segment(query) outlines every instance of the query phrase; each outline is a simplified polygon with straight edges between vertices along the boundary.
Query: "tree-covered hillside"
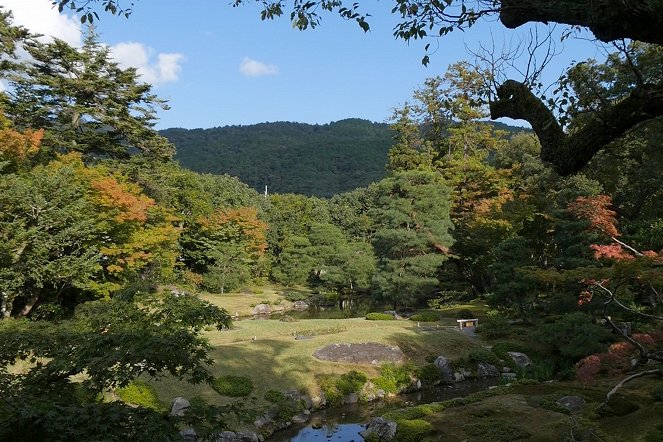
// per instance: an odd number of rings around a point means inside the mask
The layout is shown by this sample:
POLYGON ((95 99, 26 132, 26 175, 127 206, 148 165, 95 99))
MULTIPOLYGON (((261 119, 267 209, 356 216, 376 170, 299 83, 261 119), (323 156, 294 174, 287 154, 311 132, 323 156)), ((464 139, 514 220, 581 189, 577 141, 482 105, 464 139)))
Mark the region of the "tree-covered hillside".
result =
MULTIPOLYGON (((358 188, 380 180, 386 176, 387 153, 394 143, 394 133, 388 124, 376 123, 360 119, 346 119, 323 125, 287 122, 277 122, 243 126, 229 126, 206 129, 194 129, 170 128, 160 132, 177 147, 176 157, 182 166, 200 173, 226 174, 238 177, 243 182, 262 192, 266 184, 270 193, 292 193, 323 197, 328 197, 358 188)), ((490 122, 494 128, 511 134, 520 132, 524 129, 497 122, 490 122)))
POLYGON ((270 193, 295 193, 320 196, 329 196, 356 188, 365 186, 384 177, 388 151, 393 143, 393 134, 388 125, 357 119, 347 119, 323 125, 283 122, 268 123, 246 126, 233 126, 191 130, 175 128, 162 131, 163 135, 176 145, 177 151, 176 157, 183 166, 198 172, 232 175, 260 191, 267 185, 270 193))

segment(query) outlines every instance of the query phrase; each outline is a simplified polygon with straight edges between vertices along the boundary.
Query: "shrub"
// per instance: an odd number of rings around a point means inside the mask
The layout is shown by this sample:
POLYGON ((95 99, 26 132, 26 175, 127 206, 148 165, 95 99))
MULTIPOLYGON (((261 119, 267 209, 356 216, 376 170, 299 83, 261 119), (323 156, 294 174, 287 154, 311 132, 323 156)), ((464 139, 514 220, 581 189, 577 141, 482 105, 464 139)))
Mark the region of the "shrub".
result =
POLYGON ((340 376, 327 376, 322 379, 320 384, 321 388, 325 394, 327 401, 333 405, 338 405, 342 402, 343 396, 353 393, 358 393, 362 388, 368 379, 366 374, 353 370, 340 376))
POLYGON ((284 394, 282 392, 274 390, 269 390, 265 393, 264 398, 265 400, 271 403, 278 403, 284 400, 285 398, 284 394))
POLYGON ((433 433, 434 429, 431 423, 421 419, 413 419, 411 420, 400 420, 397 422, 396 441, 403 442, 419 442, 427 436, 433 433))
POLYGON ((288 301, 292 302, 299 301, 303 301, 307 300, 309 296, 306 294, 300 292, 294 291, 286 291, 282 293, 283 297, 288 301))
POLYGON ((212 385, 215 391, 224 396, 237 397, 242 397, 247 396, 253 391, 253 383, 249 377, 239 376, 227 375, 215 379, 212 385))
POLYGON ((351 371, 340 376, 340 377, 336 383, 338 389, 343 395, 359 392, 367 381, 368 380, 367 376, 363 373, 353 370, 351 371))
POLYGON ((470 352, 467 357, 468 360, 474 363, 482 362, 491 364, 496 366, 502 363, 500 359, 494 352, 486 349, 475 349, 470 352))
POLYGON ((398 393, 401 388, 409 385, 411 381, 410 374, 412 370, 411 367, 406 365, 398 366, 392 363, 388 363, 380 366, 380 376, 371 380, 374 385, 388 393, 398 393))
POLYGON ((456 315, 458 319, 470 319, 475 318, 475 314, 472 310, 465 308, 464 308, 457 311, 456 315))
POLYGON ((552 323, 543 325, 536 334, 539 339, 550 346, 554 352, 567 359, 573 360, 577 360, 593 353, 599 353, 605 350, 611 338, 611 332, 603 327, 592 323, 592 318, 587 314, 580 312, 566 314, 560 319, 552 323))
POLYGON ((131 404, 159 411, 165 410, 164 404, 159 400, 155 390, 151 385, 138 381, 134 381, 125 387, 116 389, 115 392, 120 399, 125 402, 131 404))
POLYGON ((441 379, 439 370, 434 364, 430 363, 420 367, 416 369, 416 376, 420 379, 423 384, 428 385, 432 385, 437 381, 441 379))
POLYGON ((501 316, 495 316, 487 318, 480 323, 476 331, 481 334, 487 338, 492 339, 505 337, 509 334, 511 330, 511 326, 507 320, 507 319, 501 316))
POLYGON ((393 315, 390 314, 373 312, 367 314, 366 317, 367 320, 393 320, 395 319, 393 315))
POLYGON ((658 386, 654 387, 651 391, 651 395, 654 400, 658 402, 663 402, 663 384, 659 384, 658 386))
POLYGON ((424 312, 418 313, 410 317, 410 320, 420 322, 436 322, 440 320, 440 316, 439 314, 435 312, 426 311, 424 312))

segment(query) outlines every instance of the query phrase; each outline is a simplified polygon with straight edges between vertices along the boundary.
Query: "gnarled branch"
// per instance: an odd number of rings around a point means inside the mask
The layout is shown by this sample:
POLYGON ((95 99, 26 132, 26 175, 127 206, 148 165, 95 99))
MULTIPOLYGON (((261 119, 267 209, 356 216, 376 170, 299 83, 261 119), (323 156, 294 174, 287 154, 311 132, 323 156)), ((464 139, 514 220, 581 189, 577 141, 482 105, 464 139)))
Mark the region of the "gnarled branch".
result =
POLYGON ((501 0, 500 19, 503 25, 511 29, 516 28, 528 22, 550 22, 588 27, 598 39, 607 42, 624 38, 633 39, 656 44, 663 44, 663 3, 659 0, 557 0, 553 1, 545 0, 501 0))
POLYGON ((579 130, 571 134, 565 134, 552 112, 542 101, 533 94, 525 84, 512 80, 506 80, 497 90, 497 100, 490 104, 491 118, 496 119, 502 117, 525 120, 529 122, 538 136, 542 146, 541 155, 542 160, 550 162, 560 175, 569 175, 577 172, 584 167, 596 153, 641 123, 659 116, 663 116, 663 86, 649 84, 638 87, 626 98, 595 115, 579 130))

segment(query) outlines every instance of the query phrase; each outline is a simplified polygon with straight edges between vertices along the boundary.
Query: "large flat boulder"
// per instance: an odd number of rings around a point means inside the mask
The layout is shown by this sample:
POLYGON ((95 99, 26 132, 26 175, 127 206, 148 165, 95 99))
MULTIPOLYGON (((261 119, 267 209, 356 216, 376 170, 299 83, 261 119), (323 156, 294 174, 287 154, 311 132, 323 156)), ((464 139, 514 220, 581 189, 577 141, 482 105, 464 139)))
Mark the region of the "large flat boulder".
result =
POLYGON ((353 363, 358 364, 371 364, 376 365, 388 362, 399 363, 404 361, 405 357, 401 349, 396 346, 391 346, 375 343, 341 343, 337 344, 332 344, 317 350, 312 355, 318 359, 325 361, 353 363))

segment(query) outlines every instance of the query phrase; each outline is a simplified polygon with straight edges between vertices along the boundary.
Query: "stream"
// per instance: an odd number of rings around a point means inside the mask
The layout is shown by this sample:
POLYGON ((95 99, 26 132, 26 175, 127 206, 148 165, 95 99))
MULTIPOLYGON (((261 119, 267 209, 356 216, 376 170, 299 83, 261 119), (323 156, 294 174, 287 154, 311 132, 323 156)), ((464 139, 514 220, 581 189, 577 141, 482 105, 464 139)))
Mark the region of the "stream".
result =
POLYGON ((456 384, 440 386, 412 393, 403 394, 389 400, 377 401, 366 404, 354 404, 331 408, 312 413, 310 421, 306 424, 294 425, 284 430, 276 432, 268 441, 287 442, 331 441, 356 442, 365 440, 358 433, 364 430, 364 425, 373 417, 378 416, 392 409, 441 401, 464 396, 499 384, 500 380, 497 377, 479 380, 467 381, 456 384))

